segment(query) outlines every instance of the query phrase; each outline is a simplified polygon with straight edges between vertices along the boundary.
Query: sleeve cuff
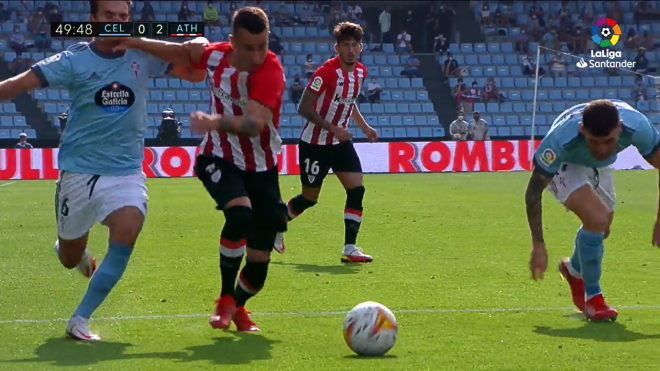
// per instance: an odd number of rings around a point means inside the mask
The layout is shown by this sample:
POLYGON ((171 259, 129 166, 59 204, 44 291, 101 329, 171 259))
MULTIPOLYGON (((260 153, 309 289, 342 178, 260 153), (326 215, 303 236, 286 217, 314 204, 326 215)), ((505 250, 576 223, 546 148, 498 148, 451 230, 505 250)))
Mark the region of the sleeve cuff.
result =
POLYGON ((33 65, 30 70, 36 75, 39 80, 43 89, 49 86, 48 80, 46 78, 41 68, 37 65, 33 65))
POLYGON ((534 166, 534 170, 539 172, 546 177, 551 179, 557 174, 555 173, 557 172, 553 173, 545 169, 541 166, 538 163, 536 158, 534 158, 533 161, 534 166))

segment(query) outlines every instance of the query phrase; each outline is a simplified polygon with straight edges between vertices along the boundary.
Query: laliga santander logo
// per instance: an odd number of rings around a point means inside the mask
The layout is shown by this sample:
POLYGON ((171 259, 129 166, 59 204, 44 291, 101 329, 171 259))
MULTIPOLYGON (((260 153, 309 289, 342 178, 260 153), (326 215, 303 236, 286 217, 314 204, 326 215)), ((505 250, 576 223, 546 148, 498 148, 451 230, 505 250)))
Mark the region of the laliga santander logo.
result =
POLYGON ((591 27, 592 41, 602 49, 597 51, 591 50, 590 55, 591 58, 599 58, 602 60, 586 60, 582 58, 575 64, 579 68, 613 68, 634 69, 636 61, 621 60, 623 53, 619 50, 612 50, 607 48, 612 47, 618 43, 621 35, 621 29, 615 20, 609 18, 601 17, 591 27))
POLYGON ((618 43, 621 33, 620 27, 615 20, 608 18, 602 17, 596 21, 594 25, 591 26, 592 40, 598 45, 603 48, 607 48, 615 45, 618 43))

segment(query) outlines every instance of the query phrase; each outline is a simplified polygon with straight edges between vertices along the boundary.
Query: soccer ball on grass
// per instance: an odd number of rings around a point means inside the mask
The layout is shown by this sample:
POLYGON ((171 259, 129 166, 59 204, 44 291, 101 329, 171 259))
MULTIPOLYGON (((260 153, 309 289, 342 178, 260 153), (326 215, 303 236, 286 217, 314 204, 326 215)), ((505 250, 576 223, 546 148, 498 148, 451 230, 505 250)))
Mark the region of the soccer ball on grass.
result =
POLYGON ((398 330, 398 326, 395 316, 388 308, 381 304, 374 302, 365 302, 358 305, 351 310, 346 317, 343 323, 343 332, 345 341, 351 350, 360 356, 381 356, 387 353, 395 344, 398 330))

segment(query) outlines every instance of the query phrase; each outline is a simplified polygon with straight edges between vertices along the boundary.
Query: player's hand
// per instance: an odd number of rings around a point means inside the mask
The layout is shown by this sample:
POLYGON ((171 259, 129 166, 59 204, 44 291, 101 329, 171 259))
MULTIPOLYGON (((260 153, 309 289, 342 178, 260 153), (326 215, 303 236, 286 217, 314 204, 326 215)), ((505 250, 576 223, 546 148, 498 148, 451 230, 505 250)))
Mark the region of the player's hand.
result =
POLYGON ((333 132, 334 136, 341 142, 343 142, 348 141, 352 139, 353 135, 345 129, 337 127, 334 127, 333 132))
POLYGON ((660 217, 656 222, 654 228, 652 238, 652 245, 656 247, 660 248, 660 217))
POLYGON ((378 136, 377 131, 373 128, 369 126, 363 130, 363 132, 369 140, 369 141, 374 142, 375 142, 378 140, 378 136))
POLYGON ((195 133, 206 133, 216 129, 217 121, 220 115, 213 115, 198 111, 196 111, 190 114, 190 119, 191 131, 195 133))
POLYGON ((545 272, 547 269, 547 251, 543 243, 534 243, 531 251, 529 264, 532 280, 542 280, 545 272))

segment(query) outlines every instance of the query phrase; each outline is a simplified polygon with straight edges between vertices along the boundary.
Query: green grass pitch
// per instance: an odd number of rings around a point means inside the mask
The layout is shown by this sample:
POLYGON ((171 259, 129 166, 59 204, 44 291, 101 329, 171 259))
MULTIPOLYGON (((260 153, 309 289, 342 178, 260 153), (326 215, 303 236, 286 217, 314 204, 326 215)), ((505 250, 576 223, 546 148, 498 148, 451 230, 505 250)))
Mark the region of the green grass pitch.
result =
MULTIPOLYGON (((556 260, 570 253, 579 222, 545 193, 545 229, 550 261, 545 281, 531 282, 527 268, 530 241, 522 197, 530 173, 366 175, 367 194, 359 245, 376 260, 365 267, 341 265, 344 193, 334 176, 327 179, 319 204, 290 225, 286 255, 274 254, 266 288, 247 304, 262 331, 259 335, 211 330, 207 319, 219 290, 218 239, 223 219, 197 179, 149 179, 150 208, 147 222, 123 279, 96 313, 91 326, 103 336, 102 344, 83 344, 64 339, 65 322, 83 295, 87 282, 77 271, 64 270, 52 250, 56 235, 53 201, 54 181, 0 182, 0 370, 208 370, 215 369, 274 370, 341 370, 345 369, 412 370, 515 370, 654 369, 660 361, 660 252, 649 244, 657 206, 657 173, 653 171, 616 172, 618 200, 612 236, 607 240, 602 284, 609 303, 621 310, 616 324, 586 324, 572 309, 568 286, 556 273, 556 260), (342 340, 341 326, 345 313, 355 305, 368 300, 378 301, 392 309, 400 324, 398 343, 386 357, 363 359, 353 356, 342 340)), ((107 230, 95 227, 89 249, 100 261, 106 249, 107 230)), ((288 199, 300 190, 297 176, 282 177, 283 196, 288 199)))

